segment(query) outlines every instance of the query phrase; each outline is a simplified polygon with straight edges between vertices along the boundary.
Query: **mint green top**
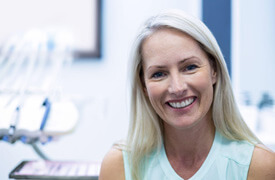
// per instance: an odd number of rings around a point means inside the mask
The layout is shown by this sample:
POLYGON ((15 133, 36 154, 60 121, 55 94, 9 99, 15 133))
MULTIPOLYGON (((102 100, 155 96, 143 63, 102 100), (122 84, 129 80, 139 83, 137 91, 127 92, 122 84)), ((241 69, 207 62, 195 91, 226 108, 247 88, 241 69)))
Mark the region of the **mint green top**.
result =
MULTIPOLYGON (((255 146, 245 141, 232 141, 227 139, 220 134, 216 130, 214 141, 209 153, 206 159, 200 168, 189 180, 241 180, 246 180, 249 167, 251 160, 254 147, 255 146)), ((183 180, 174 170, 170 164, 166 155, 164 146, 161 147, 160 153, 154 152, 150 155, 145 164, 143 165, 144 169, 144 180, 183 180)), ((130 167, 128 161, 127 152, 123 151, 124 166, 125 172, 125 176, 126 180, 131 180, 130 173, 130 167)))

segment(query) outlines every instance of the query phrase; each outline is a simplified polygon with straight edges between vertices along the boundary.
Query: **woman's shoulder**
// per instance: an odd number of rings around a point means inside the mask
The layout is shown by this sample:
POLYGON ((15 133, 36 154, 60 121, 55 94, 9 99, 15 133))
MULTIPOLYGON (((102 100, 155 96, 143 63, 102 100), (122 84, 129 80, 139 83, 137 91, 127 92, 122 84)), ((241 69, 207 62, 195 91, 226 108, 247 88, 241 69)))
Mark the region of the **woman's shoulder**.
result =
POLYGON ((124 169, 123 155, 122 150, 121 150, 113 146, 105 156, 102 162, 101 167, 99 178, 99 180, 125 180, 124 169))
POLYGON ((260 179, 273 180, 275 179, 275 153, 268 149, 262 145, 256 145, 254 150, 248 174, 248 180, 260 179))

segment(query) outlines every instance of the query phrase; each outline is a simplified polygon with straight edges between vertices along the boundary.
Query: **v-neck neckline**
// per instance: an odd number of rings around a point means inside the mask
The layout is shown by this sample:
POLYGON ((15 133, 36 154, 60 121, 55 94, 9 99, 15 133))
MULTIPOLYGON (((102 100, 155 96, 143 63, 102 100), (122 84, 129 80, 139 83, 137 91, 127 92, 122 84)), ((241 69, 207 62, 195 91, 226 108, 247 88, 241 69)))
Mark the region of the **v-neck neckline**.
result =
MULTIPOLYGON (((210 150, 205 160, 197 172, 190 178, 188 180, 202 179, 205 174, 212 164, 216 158, 215 154, 216 154, 219 148, 220 143, 217 143, 221 141, 222 141, 222 137, 216 129, 214 140, 210 150)), ((161 148, 160 154, 159 158, 160 164, 166 176, 173 179, 174 180, 185 180, 179 176, 175 171, 171 165, 167 157, 164 145, 164 143, 161 148)))

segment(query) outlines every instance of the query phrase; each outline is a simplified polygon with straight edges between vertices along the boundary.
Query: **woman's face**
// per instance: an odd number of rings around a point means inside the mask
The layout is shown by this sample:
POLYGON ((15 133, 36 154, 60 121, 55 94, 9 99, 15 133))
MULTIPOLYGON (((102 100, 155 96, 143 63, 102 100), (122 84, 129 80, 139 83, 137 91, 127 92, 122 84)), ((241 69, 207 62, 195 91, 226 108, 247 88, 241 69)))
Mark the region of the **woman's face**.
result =
POLYGON ((176 30, 170 29, 160 29, 146 39, 142 46, 144 81, 145 85, 144 90, 150 101, 154 109, 164 122, 164 125, 178 129, 184 129, 192 127, 207 118, 211 118, 210 108, 213 100, 213 86, 216 82, 216 74, 210 64, 206 54, 200 47, 196 41, 189 36, 176 30))

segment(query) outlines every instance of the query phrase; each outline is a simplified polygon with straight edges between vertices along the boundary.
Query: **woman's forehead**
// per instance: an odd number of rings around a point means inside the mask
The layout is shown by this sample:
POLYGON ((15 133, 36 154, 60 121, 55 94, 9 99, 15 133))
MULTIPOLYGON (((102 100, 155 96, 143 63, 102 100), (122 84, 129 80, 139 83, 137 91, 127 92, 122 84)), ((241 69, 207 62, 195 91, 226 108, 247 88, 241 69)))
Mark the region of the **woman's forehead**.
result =
POLYGON ((165 57, 169 59, 169 57, 174 56, 179 56, 183 58, 186 56, 194 55, 203 53, 202 52, 202 50, 198 42, 195 40, 190 36, 185 33, 183 33, 180 31, 172 29, 162 29, 155 32, 144 41, 141 48, 141 52, 143 59, 156 57, 155 58, 165 57))

